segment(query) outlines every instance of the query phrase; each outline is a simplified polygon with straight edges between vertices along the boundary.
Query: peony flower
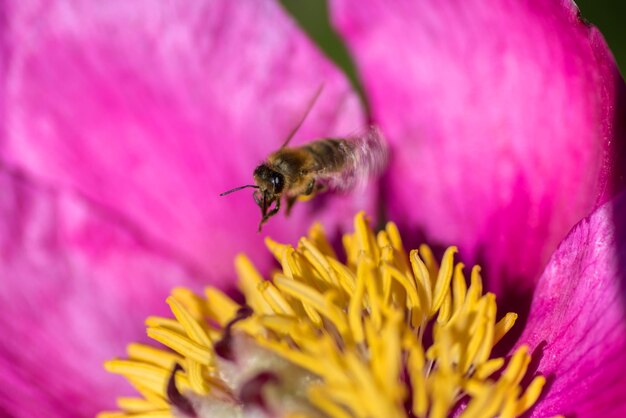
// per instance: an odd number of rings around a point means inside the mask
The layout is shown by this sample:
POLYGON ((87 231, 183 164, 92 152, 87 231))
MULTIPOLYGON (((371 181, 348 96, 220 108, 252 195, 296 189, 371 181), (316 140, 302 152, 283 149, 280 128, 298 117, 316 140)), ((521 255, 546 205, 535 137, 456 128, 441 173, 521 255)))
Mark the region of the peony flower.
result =
POLYGON ((347 257, 345 264, 339 261, 318 224, 294 247, 266 239, 267 245, 283 268, 266 282, 245 256, 238 257, 239 286, 246 299, 242 306, 214 288, 206 288, 204 298, 180 287, 167 299, 175 319, 152 317, 146 321, 149 336, 171 349, 165 350, 138 344, 128 346, 128 359, 107 362, 107 370, 123 375, 139 390, 141 397, 119 398, 120 413, 101 413, 100 418, 147 416, 207 417, 272 416, 341 417, 416 416, 445 417, 452 413, 465 417, 518 417, 534 407, 533 416, 553 416, 560 411, 579 416, 621 416, 626 409, 622 398, 626 382, 622 354, 626 348, 625 306, 622 296, 624 279, 619 262, 626 254, 622 236, 626 231, 626 221, 622 215, 615 224, 612 215, 626 211, 626 192, 577 225, 552 257, 538 287, 520 345, 510 352, 509 362, 492 354, 492 349, 516 323, 517 315, 509 312, 498 320, 495 294, 484 294, 479 268, 473 267, 468 287, 461 263, 452 263, 456 247, 447 249, 439 266, 428 247, 405 253, 396 225, 391 223, 375 235, 360 213, 355 219, 354 233, 344 236, 343 242, 347 257), (526 377, 536 363, 545 376, 526 377), (536 405, 548 376, 548 391, 536 405), (529 346, 534 348, 535 363, 532 367, 529 346))
POLYGON ((440 266, 426 245, 406 256, 397 227, 392 222, 375 235, 361 212, 355 217, 354 233, 342 237, 348 261, 340 263, 319 224, 313 227, 308 238, 301 238, 297 249, 268 239, 266 243, 283 268, 271 281, 265 281, 244 255, 236 260, 246 305, 241 306, 214 288, 206 288, 206 299, 180 288, 167 300, 176 319, 153 317, 147 321, 149 336, 168 347, 168 351, 141 345, 129 345, 127 360, 108 361, 107 370, 124 375, 143 396, 118 400, 122 413, 102 413, 99 418, 146 416, 235 417, 252 416, 358 417, 447 416, 465 402, 462 417, 520 416, 536 402, 546 379, 541 376, 535 377, 523 393, 520 385, 531 359, 526 346, 518 347, 499 377, 493 375, 505 365, 503 357, 490 358, 492 349, 511 328, 518 316, 510 312, 497 322, 495 294, 483 294, 479 267, 473 267, 468 288, 461 263, 453 264, 456 247, 447 248, 440 266), (427 346, 428 328, 432 326, 432 344, 427 346))
MULTIPOLYGON (((250 182, 253 166, 278 147, 321 83, 325 91, 293 143, 316 137, 347 134, 361 128, 367 118, 348 82, 274 1, 168 3, 108 1, 37 2, 30 0, 4 6, 2 56, 4 133, 0 147, 1 168, 0 299, 5 313, 1 321, 0 368, 7 383, 0 393, 0 409, 6 416, 87 416, 113 407, 114 397, 131 391, 101 368, 102 361, 123 353, 126 342, 142 340, 144 317, 165 314, 163 302, 172 287, 184 286, 198 292, 209 283, 226 289, 233 286, 232 259, 241 250, 264 272, 271 262, 256 231, 259 211, 247 193, 218 199, 219 192, 250 182)), ((506 290, 531 291, 552 252, 574 224, 613 195, 619 181, 623 84, 599 32, 580 23, 570 2, 537 1, 520 3, 502 1, 490 8, 471 3, 378 9, 366 2, 348 14, 344 3, 331 2, 332 20, 354 56, 372 108, 372 119, 381 126, 393 148, 391 167, 380 187, 382 199, 411 246, 421 233, 434 245, 458 244, 464 261, 483 260, 487 284, 502 300, 506 290)), ((579 225, 552 258, 553 265, 572 256, 571 267, 585 287, 569 288, 570 270, 549 265, 539 283, 524 337, 532 351, 546 341, 538 369, 548 381, 535 411, 587 414, 590 410, 619 414, 619 353, 623 327, 615 264, 621 236, 611 228, 608 205, 585 222, 602 226, 602 233, 592 234, 579 225), (612 383, 614 389, 592 399, 590 387, 612 383), (593 321, 574 315, 580 308, 591 309, 593 321), (600 268, 591 281, 583 267, 591 264, 600 268), (589 327, 602 312, 610 320, 595 328, 589 327), (597 242, 607 246, 604 253, 593 252, 597 242), (580 303, 565 307, 564 302, 577 296, 580 303), (589 304, 577 293, 588 288, 589 304), (549 341, 561 331, 569 338, 549 341), (566 374, 559 365, 571 366, 566 374)), ((273 219, 264 231, 282 242, 294 242, 315 218, 322 221, 330 237, 347 228, 354 211, 378 207, 376 186, 365 193, 317 200, 296 207, 290 219, 273 219)))

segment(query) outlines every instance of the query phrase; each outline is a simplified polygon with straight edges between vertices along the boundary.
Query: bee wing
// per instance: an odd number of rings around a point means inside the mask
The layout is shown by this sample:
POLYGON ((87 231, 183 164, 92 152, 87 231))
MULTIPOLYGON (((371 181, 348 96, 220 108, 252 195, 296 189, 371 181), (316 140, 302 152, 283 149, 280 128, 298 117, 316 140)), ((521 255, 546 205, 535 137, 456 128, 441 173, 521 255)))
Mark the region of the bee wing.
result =
POLYGON ((333 173, 322 177, 322 182, 332 189, 340 191, 362 190, 370 179, 379 175, 383 172, 386 167, 388 160, 388 148, 383 135, 379 128, 375 126, 370 126, 367 130, 359 134, 353 135, 346 138, 348 148, 347 152, 348 156, 346 165, 344 169, 337 173, 333 173))

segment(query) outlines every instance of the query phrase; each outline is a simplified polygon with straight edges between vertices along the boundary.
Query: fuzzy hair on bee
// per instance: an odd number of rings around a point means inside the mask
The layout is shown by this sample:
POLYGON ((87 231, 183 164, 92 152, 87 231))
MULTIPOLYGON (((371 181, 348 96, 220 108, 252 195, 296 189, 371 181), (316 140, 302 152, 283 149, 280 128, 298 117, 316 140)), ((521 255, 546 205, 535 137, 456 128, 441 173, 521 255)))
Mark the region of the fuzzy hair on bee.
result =
POLYGON ((254 188, 253 198, 261 210, 262 217, 259 226, 259 233, 268 219, 277 214, 281 207, 281 200, 285 200, 287 216, 297 200, 307 200, 324 191, 331 190, 346 192, 364 187, 369 179, 381 173, 385 168, 388 157, 388 150, 382 134, 379 128, 371 126, 362 133, 341 138, 328 138, 318 139, 297 147, 288 147, 289 142, 303 122, 321 92, 321 87, 310 104, 306 113, 299 123, 289 135, 281 148, 256 167, 253 173, 254 183, 235 188, 221 194, 223 196, 245 188, 254 188))

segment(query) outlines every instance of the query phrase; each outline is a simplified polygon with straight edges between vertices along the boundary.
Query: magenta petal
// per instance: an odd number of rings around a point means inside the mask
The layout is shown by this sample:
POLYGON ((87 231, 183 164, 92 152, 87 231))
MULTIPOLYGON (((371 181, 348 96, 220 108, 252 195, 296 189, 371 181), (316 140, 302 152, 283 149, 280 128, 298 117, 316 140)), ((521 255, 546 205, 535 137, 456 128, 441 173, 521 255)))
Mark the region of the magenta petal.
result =
POLYGON ((128 390, 120 389, 123 379, 105 372, 102 362, 112 357, 124 355, 126 343, 145 338, 144 318, 152 314, 165 314, 167 310, 164 300, 174 286, 194 284, 190 274, 181 266, 160 253, 145 247, 140 238, 124 229, 104 211, 74 194, 41 187, 20 176, 0 171, 0 301, 0 373, 2 377, 0 388, 0 416, 23 417, 90 417, 103 408, 112 408, 115 396, 128 390))
POLYGON ((544 273, 538 282, 528 322, 520 341, 534 347, 544 344, 538 371, 547 376, 549 384, 545 397, 537 406, 532 416, 538 417, 551 416, 558 413, 580 418, 589 417, 626 417, 626 191, 579 223, 561 244, 549 262, 544 273))
MULTIPOLYGON (((362 126, 361 108, 346 79, 305 36, 274 0, 166 2, 117 0, 101 2, 75 0, 44 2, 14 2, 8 17, 10 24, 11 55, 7 109, 9 124, 8 137, 0 152, 5 160, 55 187, 70 188, 103 205, 146 236, 150 242, 212 277, 213 282, 232 278, 234 253, 246 251, 259 263, 266 254, 261 235, 256 232, 260 215, 249 190, 221 198, 218 193, 252 181, 254 167, 281 144, 321 84, 326 89, 293 143, 319 136, 350 133, 362 126)), ((312 204, 295 206, 293 218, 285 222, 283 214, 271 221, 265 232, 277 238, 293 241, 304 232, 312 220, 312 204)), ((370 193, 349 198, 328 199, 330 205, 314 214, 332 226, 344 221, 348 225, 355 210, 372 207, 370 193)))
POLYGON ((623 104, 617 104, 617 90, 624 87, 612 57, 599 31, 582 23, 573 2, 545 0, 451 1, 401 1, 392 6, 385 0, 363 0, 357 8, 347 0, 331 0, 333 20, 353 53, 371 103, 374 121, 378 121, 394 146, 386 193, 390 218, 399 221, 403 231, 423 231, 430 242, 459 245, 466 259, 486 264, 491 289, 500 291, 505 281, 518 291, 530 288, 566 231, 612 193, 611 181, 616 167, 612 146, 623 146, 624 132, 618 133, 613 120, 626 114, 623 104))

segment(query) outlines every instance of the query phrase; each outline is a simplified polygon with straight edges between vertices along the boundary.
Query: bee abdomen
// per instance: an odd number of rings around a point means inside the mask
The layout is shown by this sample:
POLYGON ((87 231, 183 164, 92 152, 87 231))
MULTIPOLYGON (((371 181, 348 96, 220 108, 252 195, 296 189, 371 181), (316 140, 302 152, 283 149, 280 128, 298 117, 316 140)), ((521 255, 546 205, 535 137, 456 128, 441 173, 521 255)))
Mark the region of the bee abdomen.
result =
POLYGON ((346 140, 329 138, 315 141, 302 147, 303 149, 313 157, 318 167, 324 171, 331 172, 341 170, 346 163, 352 149, 352 144, 346 140))

